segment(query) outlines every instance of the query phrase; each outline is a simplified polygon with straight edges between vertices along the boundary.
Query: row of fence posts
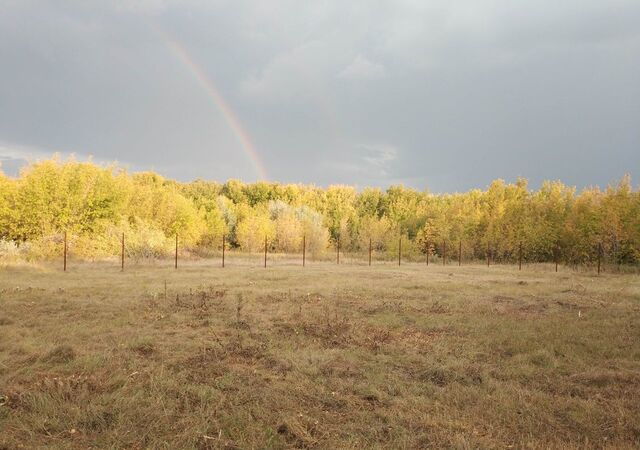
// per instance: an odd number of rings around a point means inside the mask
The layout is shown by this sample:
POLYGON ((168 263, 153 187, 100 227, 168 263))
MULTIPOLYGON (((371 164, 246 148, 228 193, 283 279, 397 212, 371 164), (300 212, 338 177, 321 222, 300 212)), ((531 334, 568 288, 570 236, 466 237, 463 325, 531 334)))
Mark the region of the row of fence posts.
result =
MULTIPOLYGON (((64 237, 63 264, 63 271, 67 271, 68 242, 67 239, 67 233, 65 230, 64 237)), ((121 271, 124 271, 125 265, 125 233, 122 233, 121 242, 121 271)), ((601 262, 603 250, 602 244, 599 242, 597 254, 597 273, 601 274, 601 262)), ((178 269, 178 253, 179 245, 178 234, 175 235, 175 249, 174 268, 178 269)), ((523 249, 522 242, 520 242, 518 253, 518 270, 522 271, 523 253, 523 249)), ((302 260, 302 266, 306 267, 306 235, 303 236, 302 260)), ((222 237, 222 267, 225 268, 225 261, 226 239, 224 235, 222 237)), ((265 235, 264 246, 264 267, 267 268, 268 242, 267 238, 265 235)), ((402 256, 402 238, 400 237, 398 243, 398 266, 401 266, 402 256)), ((340 265, 340 239, 336 238, 336 263, 340 265)), ((487 267, 491 266, 491 247, 489 243, 487 246, 486 259, 487 267)), ((372 240, 370 237, 368 252, 368 265, 372 266, 372 240)), ((460 239, 458 249, 458 266, 462 265, 462 242, 460 239)), ((443 266, 446 266, 446 241, 443 241, 443 247, 442 258, 443 266)), ((555 272, 558 272, 559 261, 557 248, 554 253, 555 272)), ((430 252, 426 251, 426 265, 429 266, 429 261, 430 252)))

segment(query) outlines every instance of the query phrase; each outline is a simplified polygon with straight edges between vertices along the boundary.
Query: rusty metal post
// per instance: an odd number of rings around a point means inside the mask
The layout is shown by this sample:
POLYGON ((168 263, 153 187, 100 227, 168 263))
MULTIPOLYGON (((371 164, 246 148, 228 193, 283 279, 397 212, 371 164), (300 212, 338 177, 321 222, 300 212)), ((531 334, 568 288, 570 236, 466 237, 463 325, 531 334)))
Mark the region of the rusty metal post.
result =
POLYGON ((369 266, 371 266, 372 258, 372 240, 370 237, 369 242, 369 266))
POLYGON ((121 271, 124 271, 125 259, 125 234, 123 231, 122 235, 121 250, 121 271))
POLYGON ((178 233, 176 233, 175 242, 175 269, 179 268, 178 267, 178 233))
POLYGON ((598 275, 600 274, 601 270, 601 263, 602 249, 602 245, 600 242, 598 245, 598 250, 597 271, 598 275))
POLYGON ((488 242, 487 247, 487 267, 491 266, 490 265, 490 245, 488 242))
POLYGON ((401 263, 401 253, 402 243, 402 239, 400 236, 399 241, 398 258, 398 264, 400 267, 401 263))
POLYGON ((446 240, 443 240, 443 266, 447 265, 446 264, 446 240))
POLYGON ((519 247, 519 269, 521 272, 522 266, 522 243, 520 240, 519 247))
POLYGON ((265 236, 264 254, 264 268, 268 267, 267 266, 267 237, 265 236))
POLYGON ((225 266, 225 244, 226 244, 225 240, 225 236, 223 233, 222 240, 222 268, 226 267, 225 266))
POLYGON ((557 246, 554 252, 555 268, 555 272, 558 272, 558 254, 559 252, 557 246))
POLYGON ((67 267, 67 231, 65 231, 64 234, 64 249, 63 253, 64 253, 63 271, 67 272, 66 271, 67 267))
POLYGON ((426 265, 429 266, 429 255, 430 251, 429 244, 427 241, 426 250, 426 265))
POLYGON ((458 256, 458 260, 459 264, 457 265, 461 266, 461 261, 462 261, 461 257, 462 253, 461 254, 462 247, 462 243, 460 239, 459 243, 458 256))
POLYGON ((303 235, 303 259, 302 263, 303 267, 305 267, 306 259, 306 235, 303 235))
POLYGON ((337 241, 337 263, 339 266, 340 262, 340 240, 338 236, 337 241))

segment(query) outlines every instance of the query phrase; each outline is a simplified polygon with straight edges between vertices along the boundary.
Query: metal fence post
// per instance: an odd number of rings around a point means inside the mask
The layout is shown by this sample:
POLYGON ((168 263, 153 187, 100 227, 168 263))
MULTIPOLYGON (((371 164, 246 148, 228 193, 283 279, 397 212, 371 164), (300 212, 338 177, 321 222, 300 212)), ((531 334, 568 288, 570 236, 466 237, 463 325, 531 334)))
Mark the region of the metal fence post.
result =
POLYGON ((522 242, 520 242, 519 245, 519 270, 523 269, 522 268, 522 242))
POLYGON ((125 234, 123 231, 122 235, 121 248, 121 271, 124 271, 125 259, 125 234))
POLYGON ((443 266, 447 265, 446 264, 446 240, 443 240, 443 266))
POLYGON ((427 241, 426 250, 426 262, 427 268, 429 265, 429 255, 430 251, 429 244, 427 241))
POLYGON ((488 242, 487 247, 487 267, 491 266, 490 265, 490 245, 488 242))
POLYGON ((602 245, 600 242, 598 245, 598 250, 597 271, 598 275, 600 274, 601 270, 601 265, 602 249, 602 245))

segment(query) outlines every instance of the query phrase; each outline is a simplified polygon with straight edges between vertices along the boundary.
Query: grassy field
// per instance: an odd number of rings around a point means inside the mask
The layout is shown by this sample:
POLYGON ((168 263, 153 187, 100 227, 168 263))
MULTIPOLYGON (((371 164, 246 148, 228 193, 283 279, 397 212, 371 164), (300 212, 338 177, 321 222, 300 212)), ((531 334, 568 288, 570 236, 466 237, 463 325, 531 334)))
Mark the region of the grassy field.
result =
POLYGON ((200 449, 227 448, 637 448, 640 444, 640 276, 632 275, 578 273, 563 269, 554 274, 552 266, 528 266, 521 272, 511 266, 438 266, 381 264, 374 267, 315 263, 303 269, 285 261, 264 270, 258 261, 220 268, 214 263, 185 263, 174 271, 171 260, 153 265, 128 266, 123 274, 114 263, 73 264, 66 274, 55 266, 11 266, 0 269, 0 448, 200 449))

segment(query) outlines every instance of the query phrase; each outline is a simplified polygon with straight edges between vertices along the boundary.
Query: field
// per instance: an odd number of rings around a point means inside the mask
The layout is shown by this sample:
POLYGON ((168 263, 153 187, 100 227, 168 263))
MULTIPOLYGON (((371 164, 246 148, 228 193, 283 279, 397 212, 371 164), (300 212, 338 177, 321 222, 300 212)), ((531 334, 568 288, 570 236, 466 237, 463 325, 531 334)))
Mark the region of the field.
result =
POLYGON ((218 268, 218 262, 185 262, 175 271, 171 261, 128 266, 123 274, 115 263, 73 263, 65 274, 58 265, 11 265, 0 270, 0 448, 94 448, 163 449, 256 448, 637 448, 640 444, 640 276, 555 270, 550 266, 497 266, 375 265, 312 263, 304 269, 284 260, 265 270, 258 259, 218 268))

